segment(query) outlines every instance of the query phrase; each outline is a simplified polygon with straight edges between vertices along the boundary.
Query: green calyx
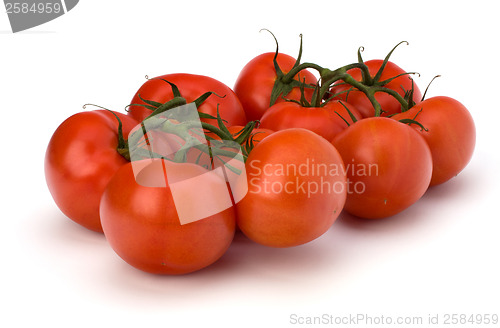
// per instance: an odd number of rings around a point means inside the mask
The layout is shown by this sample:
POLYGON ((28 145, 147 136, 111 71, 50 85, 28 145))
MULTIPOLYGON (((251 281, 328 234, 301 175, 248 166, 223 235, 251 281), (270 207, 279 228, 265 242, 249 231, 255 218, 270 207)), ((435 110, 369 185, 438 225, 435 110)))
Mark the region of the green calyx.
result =
POLYGON ((274 39, 276 44, 275 57, 274 55, 273 62, 276 74, 276 77, 270 98, 270 102, 269 107, 275 104, 278 98, 287 96, 291 92, 293 88, 310 87, 310 86, 300 80, 300 70, 295 73, 296 68, 300 66, 300 62, 302 55, 302 35, 300 35, 300 42, 299 53, 293 67, 289 72, 285 74, 281 69, 277 61, 277 58, 279 54, 279 45, 277 39, 274 34, 270 31, 266 29, 262 29, 261 31, 266 31, 270 33, 274 39), (295 75, 299 75, 297 79, 295 79, 295 75))
POLYGON ((420 109, 415 115, 413 118, 404 119, 400 119, 399 122, 409 125, 415 124, 415 125, 419 126, 421 131, 428 131, 428 129, 423 126, 418 120, 417 122, 417 116, 421 113, 422 109, 420 109))
POLYGON ((406 41, 402 41, 392 48, 383 60, 382 64, 374 76, 371 76, 370 72, 363 59, 361 54, 364 50, 364 47, 358 48, 357 56, 358 60, 357 64, 348 65, 331 73, 333 76, 330 78, 331 84, 341 79, 345 83, 351 85, 352 87, 365 93, 375 110, 375 116, 381 116, 383 110, 375 98, 375 94, 378 92, 383 92, 388 94, 395 98, 401 105, 402 111, 407 110, 413 106, 413 86, 411 90, 405 91, 405 97, 401 96, 397 91, 384 87, 389 83, 395 79, 406 75, 419 74, 415 72, 408 72, 397 75, 385 80, 381 80, 382 73, 386 67, 393 52, 402 44, 410 44, 406 41), (360 68, 362 77, 361 81, 357 81, 348 74, 347 73, 345 69, 360 68), (336 75, 342 76, 339 79, 336 75))
MULTIPOLYGON (((354 63, 332 70, 313 63, 304 63, 300 64, 300 56, 295 65, 286 75, 280 77, 276 84, 282 82, 287 83, 295 76, 305 69, 313 69, 319 72, 320 78, 316 86, 315 95, 316 98, 312 101, 312 106, 316 106, 320 103, 318 99, 326 99, 326 102, 335 99, 337 95, 332 95, 330 90, 335 83, 343 83, 352 86, 347 92, 354 90, 358 90, 362 92, 367 96, 375 110, 375 116, 381 116, 383 110, 375 97, 376 92, 383 92, 389 94, 397 100, 401 105, 403 111, 409 109, 414 103, 412 99, 413 95, 413 90, 409 90, 406 96, 404 97, 394 90, 385 87, 388 83, 401 76, 419 73, 413 72, 404 73, 385 80, 380 80, 383 72, 392 54, 398 46, 404 43, 409 44, 405 40, 395 46, 387 55, 377 73, 372 77, 367 66, 364 62, 361 53, 365 49, 361 46, 357 53, 358 61, 354 63), (360 69, 362 76, 361 82, 355 79, 347 72, 352 69, 360 69)), ((275 86, 276 92, 274 89, 272 94, 280 92, 279 87, 275 86)), ((302 41, 301 48, 299 55, 302 53, 302 41)), ((281 74, 277 71, 278 77, 281 74)))
MULTIPOLYGON (((118 122, 117 136, 118 140, 117 152, 128 161, 134 160, 130 156, 133 152, 135 158, 160 158, 181 163, 187 161, 187 154, 190 149, 194 148, 200 151, 197 163, 203 153, 209 156, 212 163, 218 158, 229 169, 238 174, 240 173, 237 169, 226 163, 229 159, 236 159, 244 162, 253 146, 252 133, 258 122, 249 122, 237 135, 232 135, 226 126, 217 107, 217 117, 198 111, 198 118, 188 118, 182 121, 168 119, 170 110, 187 104, 186 99, 181 94, 177 86, 169 81, 161 79, 170 85, 174 97, 167 102, 161 103, 139 97, 145 104, 132 104, 128 106, 143 106, 152 112, 141 123, 141 128, 132 133, 127 140, 123 134, 122 123, 119 117, 113 112, 109 110, 116 118, 118 122), (183 140, 174 156, 166 157, 161 154, 156 153, 150 149, 145 121, 149 129, 176 136, 183 140), (199 119, 211 119, 216 121, 217 125, 210 124, 199 119), (205 138, 207 142, 199 142, 205 138)), ((197 108, 211 95, 219 96, 213 92, 206 92, 193 102, 197 108)))
MULTIPOLYGON (((140 94, 138 96, 144 104, 131 104, 127 106, 140 106, 150 110, 152 112, 142 121, 148 120, 171 109, 185 105, 189 102, 185 99, 181 94, 177 86, 171 82, 161 78, 156 78, 169 84, 171 88, 174 97, 170 100, 164 103, 162 103, 142 98, 140 94)), ((125 140, 122 131, 122 124, 119 118, 115 115, 119 123, 118 134, 118 143, 117 152, 125 158, 126 160, 131 161, 130 150, 130 145, 135 145, 139 140, 125 140)), ((193 102, 197 108, 210 96, 216 93, 210 92, 206 92, 195 100, 193 102)), ((199 118, 216 119, 211 115, 199 112, 199 118)), ((140 123, 143 125, 143 133, 144 131, 144 124, 140 123)), ((135 138, 132 135, 130 139, 135 138)), ((148 125, 152 122, 149 120, 148 125)), ((173 131, 178 133, 180 131, 173 131)))
MULTIPOLYGON (((170 100, 164 103, 143 99, 139 93, 138 97, 146 104, 131 104, 127 106, 140 106, 151 110, 151 114, 146 117, 145 120, 151 117, 165 112, 171 109, 184 105, 188 103, 186 99, 182 96, 178 88, 175 84, 171 82, 161 78, 156 78, 169 84, 172 90, 174 97, 170 100)), ((195 100, 193 102, 197 108, 207 99, 212 95, 215 95, 223 99, 226 96, 220 96, 213 92, 206 92, 195 100)), ((199 113, 201 118, 215 119, 215 117, 209 115, 204 113, 199 113)))

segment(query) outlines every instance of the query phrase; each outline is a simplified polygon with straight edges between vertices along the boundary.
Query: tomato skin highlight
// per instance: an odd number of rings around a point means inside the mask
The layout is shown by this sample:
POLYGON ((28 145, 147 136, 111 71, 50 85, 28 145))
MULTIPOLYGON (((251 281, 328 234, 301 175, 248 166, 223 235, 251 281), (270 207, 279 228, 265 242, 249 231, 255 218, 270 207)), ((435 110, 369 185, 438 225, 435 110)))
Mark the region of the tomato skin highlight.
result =
MULTIPOLYGON (((96 110, 74 114, 63 122, 55 131, 48 145, 45 156, 45 177, 50 192, 56 204, 65 215, 77 223, 93 231, 102 232, 99 214, 99 204, 101 196, 108 182, 117 170, 128 161, 117 152, 118 140, 118 122, 112 113, 105 110, 96 110)), ((137 124, 135 120, 128 116, 115 112, 122 122, 125 139, 128 134, 137 124)))
POLYGON ((413 119, 420 123, 427 131, 415 124, 411 125, 417 129, 424 138, 429 146, 432 154, 433 162, 433 172, 430 184, 432 186, 444 183, 459 174, 467 165, 471 159, 474 151, 476 139, 476 133, 474 121, 470 113, 465 106, 453 98, 442 96, 427 99, 405 112, 393 116, 392 118, 396 120, 405 119, 413 119))
POLYGON ((293 128, 276 132, 262 140, 251 152, 246 162, 248 192, 242 200, 235 205, 237 214, 237 225, 248 238, 262 245, 273 247, 290 247, 304 244, 317 238, 326 232, 335 221, 342 210, 346 198, 345 177, 342 159, 336 149, 325 139, 306 129, 293 128), (336 174, 312 172, 320 167, 326 167, 330 170, 338 170, 336 174), (287 169, 292 171, 282 172, 287 169))
POLYGON ((304 107, 299 104, 292 102, 284 102, 278 103, 270 107, 265 113, 261 120, 261 127, 270 129, 276 131, 291 128, 304 128, 314 132, 330 141, 350 124, 354 123, 344 106, 346 106, 349 110, 358 120, 362 118, 360 113, 351 105, 347 103, 342 103, 339 101, 333 100, 321 107, 304 107), (344 119, 348 122, 347 124, 344 119))
MULTIPOLYGON (((347 93, 343 93, 338 96, 338 99, 345 101, 353 105, 361 114, 365 118, 375 116, 375 111, 373 106, 366 95, 361 91, 354 89, 347 93)), ((383 111, 381 116, 387 116, 401 112, 401 104, 392 96, 384 92, 377 92, 374 97, 379 103, 383 111)), ((403 98, 405 94, 405 90, 410 90, 412 86, 412 81, 409 75, 402 75, 383 86, 398 92, 403 98)), ((386 80, 406 72, 394 63, 389 60, 380 78, 380 81, 386 80)), ((371 77, 375 76, 382 64, 383 60, 376 59, 365 62, 369 70, 371 77)), ((352 87, 349 85, 335 83, 331 90, 333 94, 346 91, 352 87)), ((356 81, 362 81, 361 69, 356 68, 347 71, 356 81)), ((413 99, 417 104, 421 101, 422 95, 418 86, 414 83, 414 92, 413 99)))
MULTIPOLYGON (((128 108, 128 115, 140 122, 153 112, 141 106, 133 106, 135 104, 146 104, 139 98, 164 103, 174 98, 170 85, 164 81, 159 79, 163 79, 175 84, 178 88, 182 97, 184 97, 189 104, 208 91, 216 93, 209 96, 198 108, 199 111, 217 117, 217 108, 222 119, 225 120, 227 125, 245 125, 247 121, 242 105, 235 93, 228 86, 217 80, 207 76, 183 73, 177 73, 163 75, 146 81, 138 90, 131 101, 132 106, 128 108)), ((201 120, 216 125, 216 120, 208 119, 201 120)))
POLYGON ((346 203, 344 208, 348 213, 362 218, 377 219, 392 216, 404 210, 416 202, 425 192, 428 188, 432 173, 432 159, 430 149, 422 136, 413 128, 389 118, 381 117, 365 118, 355 123, 338 135, 333 142, 345 162, 348 184, 348 191, 346 203))
MULTIPOLYGON (((273 61, 275 53, 268 52, 255 57, 243 67, 234 85, 234 90, 241 102, 245 111, 248 121, 259 120, 270 106, 271 95, 277 76, 273 61)), ((283 53, 279 53, 277 59, 278 64, 284 74, 294 67, 296 59, 283 53)), ((311 72, 304 70, 294 77, 296 80, 299 76, 301 82, 304 78, 306 84, 315 84, 317 79, 311 72)), ((300 100, 301 96, 300 88, 295 87, 286 95, 281 95, 287 99, 300 100)), ((305 91, 306 99, 310 100, 313 90, 308 87, 305 91)), ((280 96, 275 103, 286 101, 280 96)))
MULTIPOLYGON (((189 273, 202 269, 214 263, 224 254, 231 243, 235 232, 235 222, 234 211, 232 207, 204 219, 181 225, 172 194, 170 186, 162 187, 149 187, 138 184, 135 179, 131 162, 120 168, 111 180, 102 196, 100 213, 105 236, 114 251, 126 262, 139 270, 154 274, 177 275, 189 273)), ((180 174, 202 174, 208 172, 200 166, 187 163, 177 164, 180 174)), ((161 161, 154 161, 151 167, 155 170, 149 180, 164 180, 161 161)))

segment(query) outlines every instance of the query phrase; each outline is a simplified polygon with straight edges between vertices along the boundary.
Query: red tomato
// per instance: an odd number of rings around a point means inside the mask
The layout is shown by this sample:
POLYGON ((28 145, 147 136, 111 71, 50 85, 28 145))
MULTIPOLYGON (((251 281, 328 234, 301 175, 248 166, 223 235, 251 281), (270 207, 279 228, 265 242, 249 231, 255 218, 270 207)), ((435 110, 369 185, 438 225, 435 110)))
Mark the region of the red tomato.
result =
POLYGON ((375 117, 360 120, 343 131, 334 139, 333 143, 340 153, 345 163, 348 185, 347 197, 345 209, 349 213, 359 217, 374 219, 388 217, 403 211, 418 200, 428 188, 432 172, 432 162, 431 153, 423 137, 413 128, 389 118, 381 117, 375 117))
POLYGON ((327 103, 321 107, 304 107, 299 104, 292 102, 284 102, 278 103, 270 107, 265 113, 261 120, 261 127, 270 129, 276 131, 291 128, 304 128, 312 131, 330 141, 340 132, 348 127, 348 123, 350 124, 354 123, 344 105, 348 108, 351 113, 355 116, 357 120, 362 118, 360 113, 351 105, 334 100, 327 103))
MULTIPOLYGON (((365 117, 373 117, 375 114, 374 108, 366 95, 358 90, 354 89, 346 93, 342 93, 338 98, 351 104, 365 117)), ((401 112, 401 104, 392 96, 384 92, 379 92, 375 93, 375 99, 379 102, 383 111, 382 116, 386 116, 401 112)), ((394 90, 404 97, 406 91, 411 90, 412 84, 412 80, 409 75, 402 75, 383 86, 385 87, 394 90)), ((388 61, 379 80, 383 81, 404 73, 405 71, 392 62, 388 61)), ((382 60, 371 60, 365 62, 369 70, 371 76, 374 77, 384 61, 382 60)), ((331 90, 333 94, 349 90, 352 86, 345 84, 336 83, 331 90)), ((351 76, 358 81, 362 80, 361 70, 357 68, 347 71, 351 76)), ((416 103, 420 102, 422 95, 417 85, 414 82, 414 92, 413 99, 416 103)))
MULTIPOLYGON (((234 86, 234 90, 241 102, 246 113, 247 119, 251 121, 260 119, 264 113, 271 105, 271 95, 277 76, 273 60, 276 53, 265 53, 256 57, 246 64, 240 73, 234 86)), ((296 59, 286 54, 279 53, 277 59, 278 64, 283 73, 287 72, 294 66, 296 59)), ((304 69, 294 78, 302 80, 305 79, 305 83, 310 84, 316 84, 317 78, 310 72, 304 69)), ((299 87, 294 87, 287 95, 282 95, 288 99, 300 100, 302 95, 299 87)), ((305 91, 306 98, 310 99, 313 89, 306 88, 305 91)), ((284 101, 281 96, 277 98, 276 102, 280 102, 284 101)))
POLYGON ((154 160, 137 175, 142 180, 141 184, 137 183, 131 163, 121 167, 108 184, 101 201, 101 218, 105 236, 114 251, 125 261, 136 268, 146 272, 157 274, 184 274, 202 269, 213 263, 223 255, 232 241, 235 230, 234 210, 232 206, 200 220, 182 224, 179 213, 176 208, 184 204, 174 203, 172 184, 181 181, 187 181, 189 185, 183 188, 181 197, 186 203, 190 201, 193 194, 204 194, 203 202, 196 204, 190 208, 199 209, 217 202, 222 195, 213 191, 214 186, 220 187, 222 183, 227 193, 224 180, 219 181, 217 176, 209 175, 201 184, 195 185, 189 182, 191 177, 203 175, 208 172, 200 166, 187 163, 180 164, 161 160, 154 160), (172 181, 172 173, 177 181, 172 181), (163 174, 165 168, 168 178, 163 174))
POLYGON ((303 244, 318 238, 330 228, 342 210, 346 196, 346 179, 343 169, 343 162, 337 150, 325 139, 306 129, 295 128, 275 132, 257 144, 248 157, 246 164, 248 191, 244 198, 236 204, 238 226, 247 237, 260 244, 273 247, 289 247, 303 244))
MULTIPOLYGON (((57 129, 50 140, 45 157, 45 176, 49 189, 56 204, 66 216, 83 226, 94 231, 102 232, 99 214, 99 202, 105 187, 118 168, 127 163, 126 159, 117 152, 118 140, 118 121, 113 114, 105 110, 97 110, 78 113, 65 120, 57 129)), ((115 113, 120 119, 123 124, 123 132, 126 138, 128 134, 138 123, 132 118, 120 113, 115 113)))
MULTIPOLYGON (((138 97, 148 100, 164 103, 174 98, 170 84, 159 79, 167 80, 177 86, 182 96, 189 104, 202 95, 207 92, 215 92, 198 107, 198 111, 217 117, 217 108, 222 119, 225 120, 227 125, 242 125, 246 124, 246 120, 245 113, 239 100, 233 91, 226 85, 210 77, 200 75, 186 74, 179 73, 164 75, 147 81, 141 86, 132 99, 131 104, 146 104, 138 97)), ((139 122, 152 113, 152 111, 141 106, 129 106, 128 114, 139 122)), ((202 120, 216 125, 216 120, 204 119, 202 120)))
POLYGON ((466 107, 456 100, 448 97, 440 96, 427 99, 405 112, 393 116, 394 120, 411 119, 420 123, 427 130, 423 130, 416 124, 412 124, 421 134, 425 139, 431 150, 433 161, 433 171, 430 185, 435 185, 443 183, 454 177, 466 167, 472 157, 475 146, 476 136, 475 127, 473 119, 466 107))

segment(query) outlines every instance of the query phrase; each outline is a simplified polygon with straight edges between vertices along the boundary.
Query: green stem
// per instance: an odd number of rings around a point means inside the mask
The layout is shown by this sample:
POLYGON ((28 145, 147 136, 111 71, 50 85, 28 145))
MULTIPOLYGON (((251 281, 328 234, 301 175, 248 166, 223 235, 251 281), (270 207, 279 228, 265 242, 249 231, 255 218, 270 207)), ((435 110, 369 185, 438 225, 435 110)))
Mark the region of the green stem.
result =
POLYGON ((392 96, 401 104, 403 111, 405 111, 409 109, 409 103, 405 100, 403 96, 400 95, 397 91, 387 88, 380 86, 377 86, 373 87, 374 92, 384 92, 392 96))
POLYGON ((326 69, 324 68, 319 65, 312 63, 306 62, 298 65, 294 67, 282 77, 281 81, 285 84, 289 84, 290 83, 295 79, 293 78, 303 70, 308 68, 317 70, 320 74, 326 69))
POLYGON ((211 132, 215 134, 221 138, 223 140, 231 140, 233 139, 231 135, 214 126, 210 124, 205 122, 201 122, 201 124, 202 128, 211 132))
POLYGON ((368 85, 355 79, 347 73, 348 70, 353 68, 368 69, 365 64, 355 63, 356 64, 351 64, 338 69, 324 75, 326 79, 320 91, 322 94, 326 94, 333 84, 338 81, 341 80, 362 92, 367 96, 375 110, 375 116, 380 116, 382 112, 380 105, 374 96, 376 92, 384 92, 394 97, 402 106, 403 110, 408 109, 409 105, 407 101, 396 91, 376 84, 368 85))
POLYGON ((381 106, 375 98, 374 95, 376 91, 382 91, 377 89, 381 88, 379 87, 371 86, 367 86, 361 82, 356 80, 350 74, 343 72, 345 73, 339 74, 340 73, 334 74, 332 78, 326 81, 322 87, 322 92, 327 92, 331 85, 340 80, 341 80, 357 89, 362 92, 367 96, 375 110, 375 116, 380 116, 382 112, 381 106))
POLYGON ((159 114, 174 108, 184 105, 188 104, 187 103, 186 99, 182 97, 176 97, 171 100, 163 104, 156 109, 148 116, 144 119, 148 119, 159 114))
POLYGON ((326 81, 330 80, 340 75, 346 74, 349 70, 357 68, 361 70, 363 74, 365 74, 369 75, 369 71, 367 66, 363 63, 352 63, 339 68, 334 70, 325 69, 321 72, 320 72, 322 81, 326 81))
POLYGON ((410 44, 406 41, 401 41, 386 55, 381 66, 374 77, 373 78, 376 84, 379 81, 382 74, 392 54, 396 49, 398 46, 404 43, 405 43, 408 45, 410 44))
MULTIPOLYGON (((204 122, 200 122, 195 120, 178 123, 153 116, 148 119, 148 127, 149 131, 156 129, 161 132, 175 135, 184 140, 184 145, 174 154, 173 162, 185 162, 187 157, 187 153, 191 148, 195 148, 201 150, 213 158, 213 156, 221 156, 240 159, 237 152, 225 149, 230 146, 221 141, 214 140, 211 146, 201 143, 199 139, 192 135, 193 132, 204 129, 215 134, 223 140, 229 140, 234 141, 231 135, 208 123, 204 122)), ((147 132, 144 123, 142 123, 142 128, 135 131, 129 138, 129 153, 138 151, 142 154, 139 144, 147 132)), ((153 157, 164 157, 159 154, 147 153, 153 157)), ((244 154, 242 160, 247 159, 244 154)))

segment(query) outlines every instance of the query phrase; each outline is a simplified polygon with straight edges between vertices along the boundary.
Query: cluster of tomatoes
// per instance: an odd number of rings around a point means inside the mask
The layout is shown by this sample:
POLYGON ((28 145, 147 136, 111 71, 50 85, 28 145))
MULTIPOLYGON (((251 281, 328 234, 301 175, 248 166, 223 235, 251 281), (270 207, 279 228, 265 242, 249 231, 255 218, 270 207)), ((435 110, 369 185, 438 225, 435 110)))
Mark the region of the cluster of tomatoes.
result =
MULTIPOLYGON (((56 204, 66 216, 86 228, 103 233, 116 253, 132 266, 147 272, 162 274, 184 274, 204 268, 219 259, 230 246, 236 231, 240 231, 253 241, 271 247, 292 247, 312 241, 327 231, 343 210, 360 218, 377 219, 393 216, 411 206, 432 186, 446 182, 463 170, 471 158, 475 144, 475 127, 471 115, 461 103, 449 97, 434 97, 426 100, 410 75, 388 59, 396 47, 383 59, 363 61, 360 48, 357 62, 333 70, 311 63, 300 63, 300 53, 297 59, 277 51, 258 55, 242 68, 233 89, 210 77, 190 74, 169 74, 148 80, 138 89, 125 113, 101 109, 80 112, 66 119, 53 134, 46 153, 45 170, 47 184, 56 204), (181 156, 153 156, 143 159, 141 179, 152 184, 138 183, 137 164, 131 157, 131 136, 145 121, 187 104, 195 104, 207 144, 228 140, 241 146, 239 178, 229 183, 221 173, 204 180, 190 179, 202 176, 214 169, 215 159, 226 166, 227 148, 213 148, 203 154, 209 156, 209 165, 202 165, 186 152, 181 156), (180 208, 207 215, 201 219, 184 222, 180 215, 180 208), (193 182, 174 190, 171 176, 193 182), (236 189, 245 191, 240 195, 231 194, 229 203, 220 200, 236 189), (192 202, 190 195, 195 193, 202 198, 192 202)), ((192 135, 177 132, 183 151, 192 135)))

